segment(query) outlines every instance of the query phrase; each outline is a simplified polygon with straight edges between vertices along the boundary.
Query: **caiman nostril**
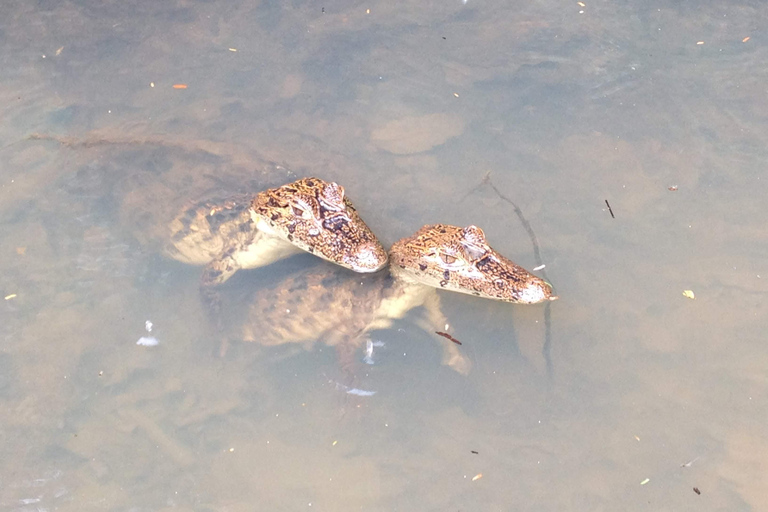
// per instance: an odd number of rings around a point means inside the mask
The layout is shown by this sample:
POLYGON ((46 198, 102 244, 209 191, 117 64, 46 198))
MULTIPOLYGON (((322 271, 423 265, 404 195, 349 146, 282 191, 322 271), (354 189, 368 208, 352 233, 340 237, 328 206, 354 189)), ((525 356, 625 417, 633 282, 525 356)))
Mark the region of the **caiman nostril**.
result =
POLYGON ((355 270, 359 272, 373 272, 381 269, 387 264, 388 256, 382 247, 375 243, 370 242, 361 246, 348 258, 346 258, 348 264, 355 270))

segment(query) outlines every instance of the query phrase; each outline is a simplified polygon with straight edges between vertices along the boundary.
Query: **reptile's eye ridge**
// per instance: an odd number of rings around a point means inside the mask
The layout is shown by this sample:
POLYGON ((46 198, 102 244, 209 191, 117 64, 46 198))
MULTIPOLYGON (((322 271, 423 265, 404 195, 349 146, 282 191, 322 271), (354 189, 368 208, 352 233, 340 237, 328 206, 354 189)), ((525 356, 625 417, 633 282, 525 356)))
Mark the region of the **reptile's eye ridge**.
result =
POLYGON ((464 252, 470 261, 475 261, 479 260, 484 257, 487 251, 483 247, 471 245, 463 245, 464 252))

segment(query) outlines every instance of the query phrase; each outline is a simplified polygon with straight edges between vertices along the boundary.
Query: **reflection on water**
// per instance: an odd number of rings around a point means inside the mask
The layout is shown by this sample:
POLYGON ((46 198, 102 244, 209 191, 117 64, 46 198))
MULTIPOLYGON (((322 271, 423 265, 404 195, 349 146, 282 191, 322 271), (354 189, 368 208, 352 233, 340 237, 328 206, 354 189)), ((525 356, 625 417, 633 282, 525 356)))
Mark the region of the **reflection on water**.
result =
POLYGON ((163 510, 528 510, 765 509, 768 448, 764 433, 767 353, 765 342, 765 153, 764 48, 753 28, 765 22, 765 10, 743 2, 690 6, 543 2, 519 4, 469 2, 348 4, 281 3, 7 3, 0 18, 2 124, 0 128, 0 336, 0 508, 11 510, 163 510), (481 182, 489 170, 496 188, 518 205, 538 236, 543 261, 561 299, 551 304, 552 344, 545 348, 544 310, 442 293, 442 310, 473 369, 466 377, 442 365, 442 346, 419 325, 421 310, 365 337, 355 337, 364 301, 299 326, 332 334, 272 345, 246 341, 244 325, 266 340, 279 324, 254 305, 280 293, 289 281, 324 266, 307 254, 235 277, 221 289, 229 308, 225 343, 210 325, 198 298, 200 269, 161 258, 167 224, 188 200, 210 194, 253 192, 310 174, 342 182, 368 224, 387 245, 429 223, 479 224, 498 250, 529 269, 537 265, 530 239, 512 207, 481 182), (149 320, 158 346, 137 346, 149 320), (334 318, 344 323, 339 329, 319 325, 334 318))

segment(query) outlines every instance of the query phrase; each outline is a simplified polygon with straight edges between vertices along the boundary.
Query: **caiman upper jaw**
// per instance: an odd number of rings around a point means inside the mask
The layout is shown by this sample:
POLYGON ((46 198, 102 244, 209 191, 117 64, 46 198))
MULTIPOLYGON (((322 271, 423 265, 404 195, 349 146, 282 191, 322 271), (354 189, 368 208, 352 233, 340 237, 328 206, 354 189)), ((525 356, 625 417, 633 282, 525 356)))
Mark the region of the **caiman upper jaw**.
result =
POLYGON ((358 247, 356 251, 345 258, 344 265, 357 272, 362 273, 371 273, 376 272, 386 267, 388 260, 388 255, 381 245, 376 242, 369 242, 358 247))

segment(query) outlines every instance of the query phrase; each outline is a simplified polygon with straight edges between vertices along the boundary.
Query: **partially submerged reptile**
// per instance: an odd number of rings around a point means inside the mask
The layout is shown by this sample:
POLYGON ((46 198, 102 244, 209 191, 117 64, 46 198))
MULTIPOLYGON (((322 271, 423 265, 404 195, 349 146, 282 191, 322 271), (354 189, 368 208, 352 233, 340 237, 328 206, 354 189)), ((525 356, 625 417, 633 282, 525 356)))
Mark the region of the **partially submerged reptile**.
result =
POLYGON ((306 251, 356 272, 366 273, 379 271, 387 264, 387 254, 375 236, 360 217, 341 185, 310 177, 279 187, 254 194, 232 197, 219 201, 206 201, 189 206, 170 223, 170 242, 163 251, 172 258, 186 263, 206 266, 200 282, 204 289, 227 281, 238 269, 249 269, 264 266, 296 253, 306 251))
MULTIPOLYGON (((336 348, 343 362, 349 363, 372 330, 389 328, 395 320, 403 318, 412 310, 423 306, 423 315, 416 320, 417 324, 432 335, 447 329, 447 321, 440 307, 439 288, 507 302, 531 304, 556 299, 549 284, 502 256, 489 245, 482 230, 476 226, 458 227, 438 224, 423 227, 416 234, 395 243, 390 251, 390 272, 367 276, 346 273, 326 266, 320 271, 310 270, 288 277, 275 286, 257 290, 251 301, 243 333, 243 339, 269 345, 298 342, 310 347, 318 339, 336 348)), ((467 373, 471 364, 454 343, 441 336, 435 336, 444 349, 443 362, 462 374, 467 373)))
POLYGON ((395 243, 390 251, 392 272, 395 277, 408 281, 434 287, 512 303, 533 304, 559 298, 552 294, 551 285, 500 254, 489 245, 482 229, 473 225, 463 228, 447 225, 437 224, 422 227, 416 234, 395 243))

